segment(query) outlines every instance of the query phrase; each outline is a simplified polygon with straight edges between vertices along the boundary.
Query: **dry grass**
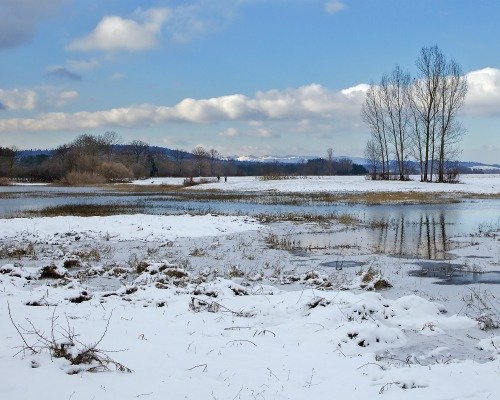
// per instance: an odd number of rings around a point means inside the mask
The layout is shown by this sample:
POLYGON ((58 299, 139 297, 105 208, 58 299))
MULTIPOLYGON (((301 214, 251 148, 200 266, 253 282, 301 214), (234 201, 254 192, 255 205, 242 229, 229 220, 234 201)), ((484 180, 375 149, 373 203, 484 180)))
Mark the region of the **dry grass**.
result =
POLYGON ((8 178, 4 177, 0 177, 0 186, 12 186, 12 183, 8 178))
POLYGON ((44 217, 69 216, 78 216, 82 217, 99 216, 106 216, 122 214, 130 214, 144 211, 144 206, 136 205, 128 205, 106 204, 101 205, 95 204, 70 204, 66 205, 63 205, 48 207, 38 210, 32 210, 21 213, 19 216, 25 215, 29 216, 44 217))

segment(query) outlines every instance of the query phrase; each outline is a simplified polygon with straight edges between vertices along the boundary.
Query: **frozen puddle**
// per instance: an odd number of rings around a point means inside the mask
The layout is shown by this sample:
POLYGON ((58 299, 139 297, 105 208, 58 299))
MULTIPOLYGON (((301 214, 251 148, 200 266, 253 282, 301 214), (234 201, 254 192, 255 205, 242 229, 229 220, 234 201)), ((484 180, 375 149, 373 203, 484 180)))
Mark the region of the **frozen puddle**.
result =
POLYGON ((366 264, 364 262, 356 261, 334 260, 336 261, 332 261, 321 263, 320 265, 324 267, 333 268, 340 270, 344 268, 350 268, 361 267, 366 264))
POLYGON ((452 285, 483 284, 500 284, 500 271, 489 271, 485 272, 465 270, 463 265, 443 262, 437 262, 423 261, 412 264, 420 267, 420 269, 410 271, 408 275, 419 277, 438 278, 437 284, 446 285, 452 285))
POLYGON ((89 286, 92 290, 99 291, 115 291, 119 289, 122 285, 119 279, 111 277, 96 277, 92 277, 87 279, 82 282, 89 286))

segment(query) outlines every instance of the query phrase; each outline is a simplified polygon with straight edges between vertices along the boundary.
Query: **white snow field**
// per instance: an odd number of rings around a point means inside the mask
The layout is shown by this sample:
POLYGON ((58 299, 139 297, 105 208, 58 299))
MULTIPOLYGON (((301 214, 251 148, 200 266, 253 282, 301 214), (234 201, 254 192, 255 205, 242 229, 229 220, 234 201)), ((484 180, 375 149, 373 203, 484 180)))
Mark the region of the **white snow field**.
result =
MULTIPOLYGON (((44 285, 23 291, 23 278, 3 276, 0 309, 2 331, 0 353, 1 394, 3 399, 137 399, 371 399, 380 397, 390 399, 495 399, 500 391, 500 358, 487 362, 448 360, 446 347, 436 348, 421 359, 385 360, 374 354, 404 346, 410 333, 420 336, 422 341, 433 335, 445 336, 470 328, 475 322, 467 318, 444 314, 443 307, 416 296, 406 296, 392 301, 377 293, 319 292, 310 289, 288 292, 258 286, 248 289, 224 279, 199 288, 194 296, 194 287, 159 289, 152 285, 136 285, 111 293, 94 293, 90 300, 77 304, 69 300, 83 289, 73 281, 57 287, 44 285), (133 370, 132 372, 84 372, 90 366, 72 365, 65 359, 53 358, 46 352, 34 355, 27 351, 14 357, 22 343, 8 317, 7 302, 9 302, 13 319, 22 328, 30 329, 29 323, 50 338, 54 321, 55 340, 62 340, 68 324, 78 336, 74 352, 100 340, 110 317, 109 325, 99 348, 106 350, 112 359, 133 370), (24 305, 36 300, 59 305, 32 307, 24 305), (210 291, 218 295, 205 295, 210 291)), ((479 343, 487 354, 497 354, 496 339, 479 343)), ((37 341, 32 335, 25 335, 30 344, 37 341)))
MULTIPOLYGON (((471 175, 462 175, 458 184, 439 183, 424 183, 419 181, 419 176, 411 176, 411 181, 377 181, 369 180, 362 176, 318 176, 298 177, 294 179, 278 180, 263 180, 258 177, 229 177, 226 183, 222 177, 220 182, 207 183, 191 187, 192 190, 217 190, 243 192, 262 191, 295 192, 309 193, 314 192, 397 192, 401 191, 455 193, 494 194, 500 193, 500 174, 475 174, 471 175)), ((152 178, 143 180, 136 180, 131 183, 139 185, 182 185, 183 178, 152 178)))
POLYGON ((259 229, 259 224, 250 218, 243 217, 208 215, 203 216, 181 215, 157 215, 138 214, 134 215, 125 215, 85 217, 66 216, 27 218, 15 218, 2 220, 0 226, 0 238, 13 238, 26 233, 33 237, 43 238, 58 235, 62 237, 68 234, 76 235, 80 234, 95 238, 104 238, 118 240, 170 240, 181 237, 192 237, 213 236, 259 229))
MULTIPOLYGON (((212 215, 190 216, 119 215, 106 217, 0 218, 0 400, 47 399, 61 400, 162 399, 319 399, 387 399, 434 400, 497 399, 500 392, 500 330, 484 328, 489 316, 497 324, 499 285, 475 285, 472 293, 467 286, 436 285, 437 278, 412 276, 407 273, 416 268, 415 260, 373 253, 369 246, 346 246, 309 250, 303 255, 280 248, 279 241, 272 242, 272 235, 282 235, 295 230, 314 232, 325 229, 325 224, 285 222, 262 224, 250 218, 212 215), (322 268, 323 262, 341 258, 360 262, 360 268, 322 268), (475 292, 492 308, 477 310, 477 299, 466 300, 475 292), (371 292, 383 279, 393 284, 371 292)), ((458 247, 451 250, 453 261, 489 271, 498 270, 500 259, 499 233, 498 229, 460 238, 458 247)), ((354 228, 330 222, 336 232, 354 228)))

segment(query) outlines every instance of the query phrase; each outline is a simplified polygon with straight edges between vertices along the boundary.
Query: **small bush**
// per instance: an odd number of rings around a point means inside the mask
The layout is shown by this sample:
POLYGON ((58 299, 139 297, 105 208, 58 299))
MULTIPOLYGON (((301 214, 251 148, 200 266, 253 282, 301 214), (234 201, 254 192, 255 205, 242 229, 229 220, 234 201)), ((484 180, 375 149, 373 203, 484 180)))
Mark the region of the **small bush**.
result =
POLYGON ((0 186, 11 186, 12 184, 12 183, 8 178, 4 177, 0 177, 0 186))
POLYGON ((133 173, 123 164, 119 162, 104 162, 98 167, 97 171, 98 175, 103 177, 109 182, 117 182, 130 180, 134 177, 133 173))
POLYGON ((287 180, 296 179, 297 177, 295 176, 282 174, 276 173, 271 173, 259 177, 259 180, 263 181, 282 180, 287 180))
POLYGON ((87 172, 83 172, 71 171, 65 175, 65 177, 59 182, 65 185, 72 186, 80 186, 101 184, 106 183, 106 178, 100 175, 92 173, 87 172))

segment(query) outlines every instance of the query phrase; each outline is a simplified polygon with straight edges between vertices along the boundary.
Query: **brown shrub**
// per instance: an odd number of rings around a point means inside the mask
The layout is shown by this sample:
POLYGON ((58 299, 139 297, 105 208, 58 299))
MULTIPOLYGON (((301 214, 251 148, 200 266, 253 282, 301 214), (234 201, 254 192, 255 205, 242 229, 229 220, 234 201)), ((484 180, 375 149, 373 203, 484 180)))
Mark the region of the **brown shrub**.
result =
POLYGON ((97 173, 102 176, 107 180, 111 182, 128 180, 134 177, 132 172, 123 164, 119 162, 104 162, 97 168, 97 173))
POLYGON ((60 183, 71 186, 79 186, 100 184, 105 183, 106 179, 102 176, 97 174, 86 172, 82 172, 72 171, 67 173, 60 183))
POLYGON ((0 186, 11 186, 12 184, 10 180, 8 178, 4 177, 0 177, 0 186))

